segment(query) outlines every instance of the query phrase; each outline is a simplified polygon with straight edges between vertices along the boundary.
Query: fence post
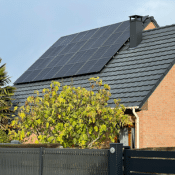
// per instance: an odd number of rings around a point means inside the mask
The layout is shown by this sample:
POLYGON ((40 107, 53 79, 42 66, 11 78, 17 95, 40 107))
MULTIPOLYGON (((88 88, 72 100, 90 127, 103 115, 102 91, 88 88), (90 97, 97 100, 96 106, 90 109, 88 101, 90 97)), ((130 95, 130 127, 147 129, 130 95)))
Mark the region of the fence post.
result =
POLYGON ((39 167, 40 165, 39 170, 39 175, 42 175, 43 173, 43 147, 40 147, 40 151, 39 160, 39 167))
POLYGON ((123 168, 122 170, 123 162, 123 158, 122 160, 123 154, 123 143, 112 143, 110 144, 109 157, 109 175, 123 175, 123 168))

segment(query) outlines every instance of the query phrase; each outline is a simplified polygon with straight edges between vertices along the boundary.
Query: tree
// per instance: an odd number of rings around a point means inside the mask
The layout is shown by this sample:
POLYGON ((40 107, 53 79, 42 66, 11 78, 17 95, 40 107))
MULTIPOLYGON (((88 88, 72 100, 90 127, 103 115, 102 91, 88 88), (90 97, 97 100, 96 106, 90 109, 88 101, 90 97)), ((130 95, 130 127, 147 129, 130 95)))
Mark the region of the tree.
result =
POLYGON ((80 87, 66 86, 68 85, 62 87, 62 90, 59 94, 60 83, 55 81, 50 84, 51 90, 47 89, 43 89, 43 98, 39 96, 39 92, 35 90, 36 96, 29 96, 26 101, 24 106, 19 107, 21 108, 14 107, 18 112, 19 117, 16 117, 14 121, 12 121, 12 126, 20 128, 17 133, 13 131, 9 131, 9 135, 11 139, 19 140, 23 143, 25 138, 33 134, 36 134, 38 139, 40 143, 59 143, 63 145, 63 147, 71 147, 72 145, 79 146, 82 148, 91 148, 95 146, 100 146, 103 142, 107 135, 108 135, 112 142, 114 142, 114 138, 117 133, 119 133, 119 126, 117 129, 116 126, 117 122, 121 125, 132 124, 129 116, 124 114, 125 108, 123 105, 119 105, 119 100, 114 100, 115 108, 109 107, 107 102, 111 95, 110 90, 110 86, 106 84, 103 85, 102 80, 98 80, 99 77, 95 78, 90 78, 90 90, 80 87), (97 88, 95 84, 98 86, 97 88))
MULTIPOLYGON (((14 87, 8 86, 8 85, 11 81, 9 76, 8 76, 6 71, 5 70, 5 65, 7 64, 3 64, 0 68, 0 132, 2 133, 7 132, 9 128, 8 124, 8 120, 11 119, 12 119, 11 116, 14 112, 12 109, 12 99, 13 101, 12 97, 16 88, 14 87)), ((1 142, 4 142, 2 138, 1 137, 1 142)), ((6 141, 9 139, 5 138, 5 142, 6 141)), ((0 64, 2 60, 0 57, 0 64)))

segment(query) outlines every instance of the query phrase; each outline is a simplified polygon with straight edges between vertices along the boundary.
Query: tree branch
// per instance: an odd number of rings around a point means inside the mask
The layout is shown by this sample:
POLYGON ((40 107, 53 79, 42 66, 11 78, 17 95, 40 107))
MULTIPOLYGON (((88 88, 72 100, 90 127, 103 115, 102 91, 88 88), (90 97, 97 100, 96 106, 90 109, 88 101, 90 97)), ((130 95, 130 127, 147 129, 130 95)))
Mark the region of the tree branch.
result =
POLYGON ((97 141, 100 137, 100 133, 99 131, 98 137, 90 143, 89 142, 88 147, 90 147, 91 148, 93 143, 97 141))

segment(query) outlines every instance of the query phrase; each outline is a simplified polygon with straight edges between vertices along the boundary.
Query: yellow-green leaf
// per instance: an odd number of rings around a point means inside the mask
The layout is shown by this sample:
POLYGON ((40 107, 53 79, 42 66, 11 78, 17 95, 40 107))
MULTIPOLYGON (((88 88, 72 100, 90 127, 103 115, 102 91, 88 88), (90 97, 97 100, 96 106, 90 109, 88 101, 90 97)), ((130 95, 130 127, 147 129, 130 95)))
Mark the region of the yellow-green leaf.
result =
POLYGON ((14 109, 15 112, 18 108, 18 106, 15 106, 14 109))
POLYGON ((25 113, 21 112, 23 113, 20 113, 20 117, 23 119, 25 117, 25 113))
POLYGON ((46 126, 47 129, 49 127, 49 123, 47 121, 46 126))
POLYGON ((95 125, 94 129, 97 133, 98 131, 98 127, 96 126, 95 125))

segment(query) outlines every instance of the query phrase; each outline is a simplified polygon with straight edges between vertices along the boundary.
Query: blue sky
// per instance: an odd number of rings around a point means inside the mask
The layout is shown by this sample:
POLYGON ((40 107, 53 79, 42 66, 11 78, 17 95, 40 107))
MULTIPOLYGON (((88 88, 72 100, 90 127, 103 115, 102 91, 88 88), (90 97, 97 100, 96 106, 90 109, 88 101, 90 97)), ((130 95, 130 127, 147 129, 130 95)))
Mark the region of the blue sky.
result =
POLYGON ((161 26, 175 24, 175 19, 173 18, 175 15, 175 0, 137 0, 133 1, 127 0, 66 0, 14 0, 0 0, 0 56, 2 59, 1 65, 6 63, 6 70, 11 79, 11 83, 8 85, 13 85, 14 82, 56 41, 62 36, 63 36, 103 26, 128 20, 130 15, 145 15, 154 16, 157 22, 161 26))

